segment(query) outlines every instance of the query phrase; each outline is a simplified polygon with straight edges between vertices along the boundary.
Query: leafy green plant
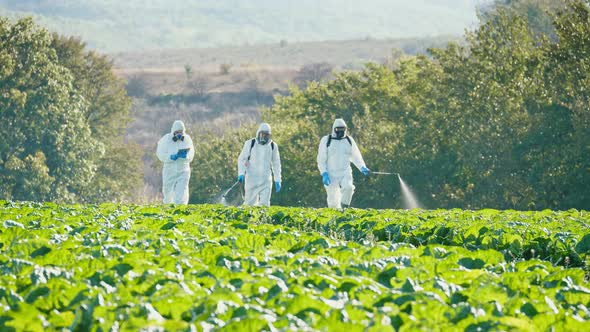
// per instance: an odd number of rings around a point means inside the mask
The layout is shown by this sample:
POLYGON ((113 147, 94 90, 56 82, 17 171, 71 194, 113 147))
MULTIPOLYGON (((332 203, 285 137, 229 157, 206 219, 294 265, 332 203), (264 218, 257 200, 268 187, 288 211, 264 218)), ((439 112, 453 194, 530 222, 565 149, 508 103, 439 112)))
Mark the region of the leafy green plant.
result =
POLYGON ((546 250, 572 249, 585 261, 588 256, 588 213, 575 211, 559 212, 474 211, 451 210, 423 211, 350 210, 345 212, 291 208, 231 208, 215 205, 189 206, 67 205, 0 202, 0 304, 4 310, 0 317, 0 330, 108 330, 112 328, 131 330, 162 328, 169 330, 197 329, 284 330, 318 329, 363 331, 368 330, 390 331, 402 329, 548 329, 581 330, 589 318, 590 290, 583 268, 553 265, 551 259, 540 254, 529 257, 513 257, 501 251, 504 243, 513 244, 516 238, 522 248, 546 238, 557 243, 546 250))

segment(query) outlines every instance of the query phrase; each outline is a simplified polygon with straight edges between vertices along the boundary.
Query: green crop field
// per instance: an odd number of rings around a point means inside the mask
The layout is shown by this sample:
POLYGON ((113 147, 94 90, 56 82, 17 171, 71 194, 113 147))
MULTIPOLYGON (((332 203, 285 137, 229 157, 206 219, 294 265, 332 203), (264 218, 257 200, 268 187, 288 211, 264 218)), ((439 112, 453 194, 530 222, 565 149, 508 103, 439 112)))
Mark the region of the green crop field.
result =
POLYGON ((551 212, 437 210, 385 211, 352 209, 344 212, 294 208, 234 208, 212 205, 196 206, 62 205, 0 201, 0 331, 92 331, 229 330, 252 331, 319 330, 342 331, 433 330, 527 330, 588 331, 590 316, 590 286, 588 282, 588 265, 590 261, 590 213, 577 211, 551 212))

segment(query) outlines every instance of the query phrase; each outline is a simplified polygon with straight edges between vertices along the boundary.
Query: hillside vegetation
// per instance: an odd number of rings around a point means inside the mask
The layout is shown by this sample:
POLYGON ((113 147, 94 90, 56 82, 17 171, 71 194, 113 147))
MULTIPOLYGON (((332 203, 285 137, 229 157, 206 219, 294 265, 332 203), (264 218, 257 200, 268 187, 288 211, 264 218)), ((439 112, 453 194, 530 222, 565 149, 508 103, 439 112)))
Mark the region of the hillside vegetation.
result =
POLYGON ((225 45, 241 45, 259 43, 277 43, 283 39, 289 42, 357 39, 369 36, 375 38, 402 38, 441 35, 462 35, 464 29, 477 22, 475 5, 479 1, 467 0, 456 1, 424 0, 417 1, 393 0, 370 0, 361 2, 334 0, 324 0, 320 2, 313 0, 294 1, 258 0, 254 2, 248 0, 204 1, 168 0, 147 1, 139 0, 118 1, 90 0, 84 1, 0 0, 0 15, 14 17, 33 15, 40 24, 62 34, 79 36, 88 42, 89 46, 104 51, 118 51, 144 49, 209 47, 225 45))
POLYGON ((428 48, 437 47, 444 47, 448 42, 455 41, 461 42, 463 38, 448 36, 429 37, 398 39, 374 39, 370 38, 359 40, 284 43, 265 44, 211 48, 185 49, 170 49, 120 52, 111 54, 116 66, 120 72, 127 73, 147 72, 154 73, 184 72, 184 65, 189 65, 196 70, 203 71, 218 71, 221 64, 229 64, 232 68, 245 67, 252 69, 262 68, 279 69, 298 69, 305 65, 316 63, 328 63, 337 69, 352 70, 359 70, 368 62, 383 63, 389 61, 394 62, 400 55, 410 55, 425 54, 428 48))
MULTIPOLYGON (((107 58, 87 50, 81 41, 48 34, 29 20, 1 20, 0 39, 0 111, 6 126, 0 127, 0 193, 2 199, 70 202, 141 201, 132 193, 144 190, 137 183, 142 171, 138 161, 143 161, 152 194, 147 200, 157 201, 160 162, 154 162, 155 143, 177 117, 185 120, 198 146, 190 187, 192 203, 214 202, 219 193, 236 180, 235 159, 243 142, 255 133, 253 122, 263 119, 271 123, 283 160, 283 192, 273 196, 273 205, 321 207, 326 201, 315 163, 318 140, 328 132, 335 117, 345 118, 371 169, 401 173, 427 207, 551 209, 588 208, 590 204, 590 150, 589 81, 590 4, 588 0, 564 1, 556 5, 546 1, 525 0, 517 2, 501 1, 485 13, 480 26, 466 35, 464 42, 431 49, 428 55, 407 55, 389 50, 383 59, 353 71, 324 62, 303 64, 300 68, 261 66, 248 60, 238 63, 220 62, 212 70, 200 64, 216 62, 212 58, 191 65, 189 56, 161 62, 184 66, 170 72, 149 66, 117 71, 128 79, 126 87, 133 100, 128 99, 107 58), (139 151, 132 145, 121 142, 141 142, 143 150, 139 151)), ((400 206, 398 179, 374 176, 358 181, 353 206, 388 208, 400 206)), ((261 48, 260 62, 269 61, 275 53, 284 59, 297 49, 297 44, 279 43, 261 48)), ((375 41, 369 40, 357 43, 369 51, 375 41)), ((243 59, 252 59, 255 52, 248 48, 243 59)), ((242 203, 237 189, 230 201, 242 203)), ((312 42, 302 48, 322 49, 312 42)))
MULTIPOLYGON (((370 64, 362 72, 341 72, 332 81, 310 84, 304 89, 293 88, 288 96, 277 98, 275 104, 263 112, 262 118, 274 126, 273 135, 283 158, 283 190, 272 198, 276 205, 323 207, 325 196, 315 158, 320 138, 329 133, 334 119, 341 117, 347 121, 351 134, 359 144, 369 168, 381 171, 398 172, 412 185, 426 207, 437 207, 543 209, 587 209, 590 205, 590 102, 590 56, 590 1, 572 1, 551 16, 551 31, 557 38, 547 38, 530 24, 528 16, 502 10, 496 11, 477 29, 467 35, 467 45, 452 43, 445 48, 431 50, 431 56, 404 57, 394 69, 384 65, 370 64)), ((233 183, 236 176, 235 166, 226 162, 234 159, 245 140, 252 137, 256 127, 250 125, 223 135, 203 136, 200 140, 213 143, 201 146, 195 160, 191 199, 195 202, 206 202, 233 183)), ((399 185, 396 178, 375 176, 358 182, 353 204, 358 207, 399 207, 399 185)))

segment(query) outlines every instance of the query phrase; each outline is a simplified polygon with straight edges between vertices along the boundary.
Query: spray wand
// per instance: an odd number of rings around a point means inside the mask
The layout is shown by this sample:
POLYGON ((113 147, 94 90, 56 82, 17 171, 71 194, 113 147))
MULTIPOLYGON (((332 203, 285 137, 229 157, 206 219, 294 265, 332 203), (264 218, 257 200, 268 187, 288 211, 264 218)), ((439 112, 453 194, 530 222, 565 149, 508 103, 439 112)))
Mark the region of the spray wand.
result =
POLYGON ((222 195, 222 199, 226 199, 225 198, 231 190, 237 186, 237 185, 241 182, 237 181, 222 195))
POLYGON ((399 176, 401 174, 397 173, 383 172, 375 171, 371 171, 370 174, 385 175, 395 175, 399 176))

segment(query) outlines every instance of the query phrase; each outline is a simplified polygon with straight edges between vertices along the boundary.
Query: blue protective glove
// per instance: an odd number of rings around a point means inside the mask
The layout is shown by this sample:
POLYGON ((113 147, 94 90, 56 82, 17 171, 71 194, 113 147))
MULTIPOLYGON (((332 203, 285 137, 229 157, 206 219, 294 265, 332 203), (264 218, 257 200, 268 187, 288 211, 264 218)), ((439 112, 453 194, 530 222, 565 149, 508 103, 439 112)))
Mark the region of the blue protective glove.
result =
POLYGON ((325 173, 322 173, 322 181, 325 186, 329 186, 331 182, 329 176, 327 172, 323 172, 325 173))
POLYGON ((239 175, 238 178, 238 180, 240 183, 244 183, 245 179, 245 176, 243 175, 239 175))
POLYGON ((281 189, 281 182, 277 181, 275 181, 275 189, 276 193, 279 193, 281 189))
POLYGON ((184 150, 185 151, 181 151, 177 153, 178 158, 186 158, 188 153, 188 151, 184 150))
POLYGON ((170 157, 171 160, 176 161, 178 158, 179 157, 178 154, 172 154, 170 157))
POLYGON ((366 176, 368 176, 370 174, 370 170, 365 166, 361 167, 361 172, 366 176))

